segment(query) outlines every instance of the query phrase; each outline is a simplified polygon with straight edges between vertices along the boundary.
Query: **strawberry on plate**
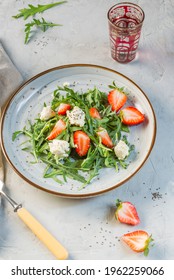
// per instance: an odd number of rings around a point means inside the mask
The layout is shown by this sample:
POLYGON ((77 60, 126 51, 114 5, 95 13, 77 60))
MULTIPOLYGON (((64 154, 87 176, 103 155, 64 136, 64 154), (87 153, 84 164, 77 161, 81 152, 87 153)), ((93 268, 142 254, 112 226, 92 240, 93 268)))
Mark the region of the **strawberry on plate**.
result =
POLYGON ((97 130, 97 134, 101 139, 102 144, 110 148, 114 147, 113 146, 112 140, 111 139, 106 129, 105 129, 101 127, 100 127, 98 131, 97 130))
POLYGON ((57 111, 58 115, 65 115, 68 109, 69 111, 71 109, 71 105, 70 104, 62 103, 59 105, 58 112, 57 111))
POLYGON ((135 206, 131 203, 126 201, 124 202, 120 201, 122 200, 117 200, 116 203, 117 208, 115 214, 116 219, 118 220, 122 223, 130 224, 131 225, 135 225, 139 224, 140 220, 137 212, 135 206))
POLYGON ((121 239, 134 251, 137 252, 144 252, 144 255, 147 256, 149 252, 149 245, 153 240, 151 236, 146 231, 140 230, 136 230, 138 231, 131 232, 123 235, 121 239))
POLYGON ((101 117, 98 111, 95 107, 93 107, 89 109, 90 116, 93 118, 100 119, 101 119, 101 117))
POLYGON ((74 143, 76 147, 76 152, 77 152, 79 156, 85 156, 87 153, 90 146, 90 139, 88 135, 84 132, 80 130, 74 132, 73 137, 74 143))
POLYGON ((51 132, 48 136, 47 138, 48 140, 52 140, 58 136, 64 129, 65 131, 66 126, 66 123, 61 119, 59 119, 53 128, 51 132))
POLYGON ((127 100, 127 96, 124 93, 117 89, 113 89, 115 90, 110 91, 108 95, 108 101, 112 108, 112 110, 117 112, 123 107, 127 100))
POLYGON ((143 115, 137 108, 133 107, 130 106, 130 107, 123 108, 120 112, 119 114, 120 114, 122 122, 123 123, 127 125, 136 125, 142 123, 145 119, 144 113, 143 115))

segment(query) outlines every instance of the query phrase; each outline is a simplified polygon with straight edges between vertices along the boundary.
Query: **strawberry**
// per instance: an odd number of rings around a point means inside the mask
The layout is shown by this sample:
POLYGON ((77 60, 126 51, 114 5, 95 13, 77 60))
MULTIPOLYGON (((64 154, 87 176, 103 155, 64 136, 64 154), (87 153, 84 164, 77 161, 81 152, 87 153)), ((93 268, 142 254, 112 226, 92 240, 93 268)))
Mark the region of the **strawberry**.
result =
POLYGON ((90 116, 93 118, 101 119, 101 117, 98 111, 95 107, 93 107, 89 109, 90 116))
POLYGON ((138 231, 131 232, 123 235, 121 239, 134 251, 137 252, 144 252, 144 255, 147 256, 149 252, 149 245, 153 240, 151 236, 146 231, 140 230, 136 230, 138 231))
POLYGON ((90 140, 89 136, 84 132, 79 130, 77 131, 75 131, 73 135, 74 143, 76 147, 76 152, 77 152, 79 156, 85 156, 87 153, 90 146, 90 140))
POLYGON ((137 108, 133 107, 130 106, 130 107, 123 108, 120 112, 120 114, 122 122, 123 123, 127 125, 136 125, 143 122, 145 119, 145 117, 137 108))
POLYGON ((127 101, 127 97, 124 93, 117 89, 113 89, 115 90, 110 91, 108 95, 108 101, 112 108, 112 110, 118 112, 123 106, 126 102, 127 101))
POLYGON ((51 140, 55 138, 64 130, 65 130, 66 126, 66 123, 61 119, 59 119, 56 124, 53 128, 51 132, 47 138, 49 140, 51 140))
POLYGON ((67 110, 70 110, 71 109, 71 105, 69 104, 62 103, 59 105, 58 112, 57 111, 58 115, 65 115, 67 110))
POLYGON ((140 220, 137 213, 135 206, 131 203, 126 201, 127 202, 123 202, 119 200, 118 199, 116 203, 117 209, 115 213, 116 218, 122 223, 130 224, 131 225, 135 225, 139 224, 140 220))
POLYGON ((102 144, 110 148, 114 147, 113 146, 112 140, 111 139, 106 129, 105 129, 101 127, 100 128, 98 132, 97 130, 97 134, 101 139, 102 144))

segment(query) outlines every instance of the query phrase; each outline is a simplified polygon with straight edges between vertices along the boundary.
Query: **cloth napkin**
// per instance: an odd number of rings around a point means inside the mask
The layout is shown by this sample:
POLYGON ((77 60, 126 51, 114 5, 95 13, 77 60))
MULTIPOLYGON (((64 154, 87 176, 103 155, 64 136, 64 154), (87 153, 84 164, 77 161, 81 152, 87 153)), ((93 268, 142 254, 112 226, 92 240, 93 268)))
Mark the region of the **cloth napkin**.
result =
POLYGON ((5 51, 0 41, 0 107, 2 108, 5 104, 5 103, 14 90, 22 83, 23 79, 21 75, 5 51))
MULTIPOLYGON (((0 120, 1 118, 1 111, 9 97, 16 88, 22 83, 23 79, 21 75, 5 51, 0 41, 0 120)), ((2 161, 2 157, 1 146, 0 148, 0 179, 3 180, 4 178, 3 166, 2 161)))

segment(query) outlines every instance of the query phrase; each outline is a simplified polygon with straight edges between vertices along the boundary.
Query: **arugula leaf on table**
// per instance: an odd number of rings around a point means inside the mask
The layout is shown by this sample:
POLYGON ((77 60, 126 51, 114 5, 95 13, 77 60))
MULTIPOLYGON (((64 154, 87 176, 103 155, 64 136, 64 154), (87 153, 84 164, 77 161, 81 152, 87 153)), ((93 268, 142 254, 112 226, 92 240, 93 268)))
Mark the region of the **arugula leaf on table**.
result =
POLYGON ((17 19, 19 19, 17 18, 23 17, 25 21, 28 17, 32 16, 36 15, 35 14, 44 12, 44 11, 49 9, 53 7, 67 2, 68 1, 61 1, 57 2, 49 4, 34 6, 30 4, 27 6, 30 8, 24 8, 19 10, 20 13, 12 17, 17 19))
POLYGON ((59 24, 55 24, 51 22, 46 22, 44 18, 43 17, 41 22, 39 19, 33 19, 33 21, 29 23, 25 24, 25 44, 27 44, 29 42, 31 33, 32 33, 32 27, 38 27, 44 32, 50 27, 58 26, 62 26, 59 24))

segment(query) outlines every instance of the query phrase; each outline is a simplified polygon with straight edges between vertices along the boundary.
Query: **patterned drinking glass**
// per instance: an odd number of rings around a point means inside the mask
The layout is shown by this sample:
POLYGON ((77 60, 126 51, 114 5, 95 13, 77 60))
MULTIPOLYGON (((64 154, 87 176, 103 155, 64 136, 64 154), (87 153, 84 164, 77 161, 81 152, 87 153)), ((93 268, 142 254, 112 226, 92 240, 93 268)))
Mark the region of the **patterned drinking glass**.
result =
POLYGON ((109 33, 110 38, 111 54, 112 58, 121 63, 127 63, 131 61, 135 58, 136 54, 136 50, 137 50, 141 32, 141 30, 145 16, 143 10, 137 5, 132 3, 124 2, 115 5, 108 10, 109 33))

